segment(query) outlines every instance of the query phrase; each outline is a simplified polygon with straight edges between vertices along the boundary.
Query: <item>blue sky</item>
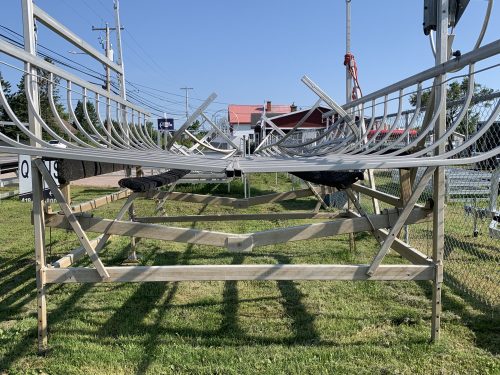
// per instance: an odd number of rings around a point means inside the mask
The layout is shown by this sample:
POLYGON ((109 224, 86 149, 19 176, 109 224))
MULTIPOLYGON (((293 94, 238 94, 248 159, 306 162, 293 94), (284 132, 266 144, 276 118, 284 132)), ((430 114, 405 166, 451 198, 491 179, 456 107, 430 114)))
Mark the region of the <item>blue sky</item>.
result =
MULTIPOLYGON (((275 103, 286 104, 294 102, 301 106, 311 105, 316 99, 299 80, 306 73, 340 103, 345 101, 345 73, 343 65, 345 46, 345 0, 282 1, 272 0, 235 1, 225 0, 204 1, 200 0, 166 1, 152 0, 121 0, 122 23, 127 31, 123 33, 125 65, 127 80, 168 92, 151 91, 138 93, 171 113, 178 114, 183 113, 183 93, 179 88, 187 85, 193 88, 191 106, 200 103, 194 98, 204 98, 214 91, 218 94, 218 104, 211 107, 213 111, 225 107, 226 103, 249 104, 271 100, 275 103)), ((428 39, 422 32, 423 0, 352 0, 352 50, 358 63, 360 82, 365 94, 434 65, 428 39)), ((37 0, 38 5, 95 46, 100 48, 97 40, 100 33, 91 31, 91 26, 101 26, 107 21, 114 25, 112 0, 37 0)), ((487 4, 486 0, 472 0, 456 31, 455 49, 465 52, 471 49, 479 30, 487 4)), ((103 68, 85 56, 68 54, 75 49, 41 26, 39 34, 40 43, 98 71, 103 68)), ((3 0, 0 16, 0 24, 22 33, 20 0, 3 0)), ((500 9, 498 4, 494 7, 489 29, 483 43, 490 42, 500 37, 500 9)), ((500 88, 499 74, 483 74, 478 80, 496 89, 500 88)), ((0 65, 4 76, 9 77, 8 71, 0 65)))

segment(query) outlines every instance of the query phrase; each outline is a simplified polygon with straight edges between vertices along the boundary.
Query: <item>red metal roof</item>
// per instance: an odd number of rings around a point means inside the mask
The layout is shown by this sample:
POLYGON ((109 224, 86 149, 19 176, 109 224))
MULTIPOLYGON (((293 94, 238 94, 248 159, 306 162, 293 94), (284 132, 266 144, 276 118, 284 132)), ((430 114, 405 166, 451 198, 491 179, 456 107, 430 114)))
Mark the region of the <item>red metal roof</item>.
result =
MULTIPOLYGON (((264 109, 264 105, 242 105, 230 104, 228 107, 229 116, 229 120, 230 124, 252 124, 252 114, 262 114, 264 109)), ((291 111, 290 105, 279 105, 271 104, 271 111, 265 111, 274 115, 279 114, 283 114, 290 113, 291 111)))

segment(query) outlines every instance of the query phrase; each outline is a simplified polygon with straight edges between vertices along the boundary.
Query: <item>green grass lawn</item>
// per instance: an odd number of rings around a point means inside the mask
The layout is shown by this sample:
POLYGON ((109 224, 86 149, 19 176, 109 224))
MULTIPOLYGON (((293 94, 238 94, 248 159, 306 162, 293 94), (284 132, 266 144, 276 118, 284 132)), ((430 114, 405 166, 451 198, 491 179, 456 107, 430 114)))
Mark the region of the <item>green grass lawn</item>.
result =
MULTIPOLYGON (((31 204, 9 199, 0 202, 0 373, 95 374, 145 373, 158 374, 330 374, 500 374, 500 329, 498 314, 460 293, 451 284, 443 289, 442 341, 430 345, 431 284, 427 282, 353 282, 283 281, 199 282, 122 284, 83 284, 51 285, 48 290, 49 352, 44 356, 37 355, 33 235, 30 223, 31 204)), ((150 265, 193 264, 292 263, 367 263, 374 257, 377 244, 369 234, 357 234, 355 251, 350 251, 346 235, 342 236, 256 248, 252 254, 229 254, 218 248, 144 240, 139 243, 142 264, 150 265)), ((241 233, 306 222, 305 221, 215 222, 198 224, 194 227, 241 233)), ((55 260, 77 246, 74 234, 47 228, 48 259, 55 260)), ((282 176, 276 186, 274 174, 252 177, 252 194, 256 195, 290 188, 289 182, 282 176)), ((101 257, 106 265, 118 265, 127 257, 128 239, 114 237, 101 257)), ((232 209, 168 201, 166 208, 168 215, 225 212, 232 209)), ((276 212, 288 209, 312 209, 315 205, 313 198, 249 208, 243 212, 276 212)), ((74 200, 81 201, 101 195, 111 190, 72 187, 74 200)), ((138 215, 153 215, 153 202, 141 200, 136 206, 138 215)), ((118 211, 123 201, 97 210, 96 215, 109 217, 118 211)), ((198 187, 197 192, 227 194, 226 185, 198 187)), ((241 196, 242 185, 235 181, 230 195, 241 196)), ((384 263, 404 262, 397 254, 391 253, 384 263)))

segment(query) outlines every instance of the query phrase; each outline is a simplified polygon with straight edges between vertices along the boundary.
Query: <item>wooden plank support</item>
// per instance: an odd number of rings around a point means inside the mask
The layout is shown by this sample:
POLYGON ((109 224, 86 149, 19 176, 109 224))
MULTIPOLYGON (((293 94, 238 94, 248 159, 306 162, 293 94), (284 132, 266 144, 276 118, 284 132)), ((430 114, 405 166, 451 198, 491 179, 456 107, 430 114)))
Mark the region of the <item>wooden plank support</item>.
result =
POLYGON ((140 195, 149 198, 155 198, 160 200, 167 196, 169 200, 177 201, 181 201, 191 203, 209 204, 214 205, 228 206, 232 206, 234 202, 238 200, 237 198, 225 197, 219 197, 210 195, 206 195, 187 193, 173 192, 161 191, 163 192, 151 191, 153 192, 144 193, 140 195))
POLYGON ((268 194, 260 196, 252 197, 245 200, 240 198, 232 207, 239 208, 243 208, 256 205, 270 203, 278 202, 287 200, 291 200, 301 198, 312 196, 314 194, 312 190, 316 191, 318 193, 322 194, 326 194, 327 191, 325 187, 321 186, 319 187, 315 187, 311 190, 310 188, 306 189, 302 189, 293 191, 283 192, 268 194))
MULTIPOLYGON (((414 264, 421 265, 427 265, 432 264, 432 260, 427 255, 412 247, 405 242, 397 238, 396 238, 390 247, 403 257, 409 261, 414 264)), ((377 229, 378 234, 384 241, 388 235, 389 231, 385 229, 377 229)), ((361 217, 361 215, 351 210, 349 213, 352 217, 361 217)))
MULTIPOLYGON (((404 168, 399 169, 400 187, 401 194, 400 198, 401 204, 400 202, 401 207, 404 207, 408 201, 411 195, 412 191, 412 185, 411 176, 412 174, 411 169, 404 168)), ((398 238, 401 238, 401 230, 397 235, 398 238)), ((405 227, 405 233, 408 233, 408 226, 405 227)), ((412 169, 417 169, 416 167, 412 169)))
MULTIPOLYGON (((363 209, 359 202, 359 201, 356 196, 353 192, 351 188, 345 190, 348 197, 352 203, 353 203, 360 215, 360 217, 365 217, 368 221, 372 229, 372 233, 378 242, 379 244, 383 242, 384 239, 382 237, 374 226, 370 218, 367 214, 363 209)), ((350 213, 353 210, 349 210, 350 213)))
POLYGON ((12 197, 18 195, 19 195, 19 190, 15 190, 13 191, 9 191, 5 193, 0 193, 0 200, 12 197))
MULTIPOLYGON (((321 205, 324 209, 328 209, 329 208, 327 204, 325 202, 322 196, 322 195, 319 194, 315 187, 308 181, 303 180, 308 187, 321 205)), ((315 212, 317 211, 315 208, 315 212)), ((326 189, 325 190, 326 192, 326 189)), ((324 193, 323 195, 324 196, 324 193)))
MULTIPOLYGON (((107 195, 85 202, 70 206, 72 212, 77 213, 87 212, 94 209, 104 206, 112 202, 126 198, 132 194, 131 190, 125 189, 127 190, 122 190, 118 192, 107 195)), ((52 214, 57 212, 57 210, 54 210, 52 206, 47 206, 47 213, 52 214)))
MULTIPOLYGON (((252 237, 254 246, 262 246, 293 241, 297 241, 372 230, 372 227, 366 218, 346 218, 329 222, 308 224, 244 234, 235 234, 187 228, 181 228, 145 223, 122 221, 117 221, 92 217, 79 216, 78 220, 81 226, 85 231, 101 233, 107 232, 114 235, 131 236, 184 243, 188 243, 227 247, 227 238, 238 236, 252 237)), ((396 222, 399 215, 398 210, 389 210, 385 213, 378 215, 369 215, 372 225, 377 229, 390 227, 392 222, 396 222)), ((46 226, 65 229, 71 229, 70 224, 64 215, 53 215, 46 220, 46 226)), ((421 208, 414 208, 408 216, 407 223, 417 223, 429 220, 429 211, 421 208)))
POLYGON ((360 184, 356 183, 351 185, 352 190, 364 194, 381 201, 389 204, 395 207, 400 207, 401 203, 399 197, 392 195, 376 190, 370 188, 360 184))
MULTIPOLYGON (((151 193, 146 193, 141 195, 150 198, 154 197, 161 200, 167 195, 170 200, 213 205, 218 205, 239 208, 245 208, 256 205, 283 201, 312 196, 313 192, 309 189, 300 189, 302 190, 274 193, 244 199, 227 197, 220 197, 209 195, 194 194, 190 193, 169 192, 151 193)), ((327 192, 326 187, 314 187, 314 190, 320 194, 326 194, 327 192)))
POLYGON ((300 219, 333 219, 338 218, 343 214, 324 212, 319 213, 309 212, 279 212, 275 213, 249 214, 224 214, 202 215, 165 216, 158 217, 154 216, 150 217, 136 217, 134 221, 144 223, 156 223, 179 222, 194 222, 227 221, 254 220, 277 220, 300 219))
POLYGON ((421 179, 412 194, 396 222, 390 231, 387 237, 372 262, 368 271, 369 275, 373 274, 379 266, 385 256, 388 252, 397 235, 413 210, 416 203, 436 169, 436 167, 428 167, 425 171, 421 179))
POLYGON ((36 159, 34 162, 38 170, 39 170, 50 189, 57 200, 69 223, 76 234, 82 246, 84 247, 92 262, 102 279, 110 277, 97 253, 90 243, 88 238, 78 221, 76 217, 72 212, 70 206, 65 201, 62 193, 52 178, 47 168, 41 159, 36 159))
POLYGON ((403 207, 409 199, 411 195, 412 191, 411 174, 411 170, 409 169, 399 169, 400 183, 401 196, 400 199, 400 206, 403 207))
MULTIPOLYGON (((82 246, 80 246, 58 260, 52 264, 53 267, 58 268, 62 268, 69 267, 83 257, 86 252, 85 248, 82 246)), ((105 232, 96 238, 91 240, 90 239, 90 243, 98 254, 102 249, 111 236, 106 230, 105 232)), ((130 205, 137 195, 136 192, 128 197, 128 199, 117 215, 115 220, 121 220, 124 215, 127 211, 130 205)))
MULTIPOLYGON (((303 225, 277 229, 253 233, 254 241, 254 246, 261 246, 318 238, 327 237, 342 234, 355 233, 367 231, 371 231, 373 226, 377 229, 391 227, 390 223, 398 218, 399 214, 398 210, 391 210, 384 214, 376 215, 369 215, 372 224, 365 217, 341 219, 329 222, 303 225)), ((418 208, 415 208, 409 215, 407 219, 407 223, 415 223, 429 220, 429 211, 418 208)))
MULTIPOLYGON (((76 248, 69 253, 62 257, 58 260, 52 263, 52 267, 57 268, 64 268, 69 267, 74 264, 80 259, 81 259, 86 252, 85 247, 81 246, 76 248)), ((103 234, 96 238, 89 241, 91 245, 95 248, 99 242, 99 241, 103 236, 103 234)))
MULTIPOLYGON (((376 281, 399 280, 431 280, 434 276, 434 267, 430 265, 381 265, 371 277, 367 275, 368 265, 301 265, 275 264, 273 265, 216 265, 160 266, 108 267, 110 277, 105 282, 164 282, 187 281, 217 281, 240 280, 372 280, 376 281)), ((57 269, 46 270, 47 283, 93 283, 102 281, 94 268, 69 268, 57 269)))
MULTIPOLYGON (((234 235, 229 233, 217 232, 186 228, 169 227, 161 225, 155 224, 140 223, 127 221, 113 220, 82 216, 77 218, 84 231, 102 233, 106 232, 111 235, 131 236, 184 243, 198 244, 225 247, 227 238, 234 235)), ((46 220, 46 226, 67 229, 72 229, 64 215, 54 215, 46 220)))
MULTIPOLYGON (((368 169, 370 170, 367 170, 368 179, 368 183, 369 183, 371 189, 376 191, 376 185, 375 181, 374 170, 372 169, 368 169)), ((372 197, 373 212, 376 214, 380 214, 380 208, 378 199, 372 197)))
POLYGON ((40 173, 35 166, 35 162, 32 160, 32 180, 33 202, 33 219, 35 244, 36 270, 37 304, 38 340, 38 350, 41 354, 46 351, 48 346, 47 304, 46 297, 47 292, 46 273, 47 267, 45 257, 46 259, 45 234, 44 219, 43 181, 40 173))

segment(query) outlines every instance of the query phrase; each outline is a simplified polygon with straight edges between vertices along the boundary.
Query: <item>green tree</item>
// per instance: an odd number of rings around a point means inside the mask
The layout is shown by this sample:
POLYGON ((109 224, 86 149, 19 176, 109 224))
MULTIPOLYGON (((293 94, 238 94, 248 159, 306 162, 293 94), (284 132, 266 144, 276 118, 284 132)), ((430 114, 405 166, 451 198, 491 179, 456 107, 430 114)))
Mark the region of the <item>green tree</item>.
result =
MULTIPOLYGON (((11 85, 8 81, 4 80, 2 75, 0 71, 0 80, 3 92, 8 102, 10 102, 12 94, 11 93, 11 85)), ((16 135, 18 131, 17 127, 8 125, 9 126, 4 126, 0 127, 0 132, 8 136, 13 139, 16 139, 16 135)), ((0 108, 0 121, 4 121, 8 122, 12 121, 5 110, 1 105, 0 108)))
MULTIPOLYGON (((77 119, 80 124, 89 134, 93 134, 95 132, 91 128, 85 116, 83 102, 79 100, 75 108, 75 115, 77 119)), ((102 133, 99 120, 94 104, 87 100, 87 108, 88 114, 93 126, 101 133, 102 133)), ((75 126, 76 128, 76 123, 75 126)))
MULTIPOLYGON (((37 69, 37 82, 39 95, 40 111, 41 116, 49 127, 60 136, 65 135, 58 122, 57 122, 50 106, 49 95, 50 73, 42 69, 37 69)), ((21 122, 28 122, 29 118, 28 113, 28 104, 25 89, 25 84, 27 75, 23 75, 20 80, 17 86, 17 91, 9 96, 8 101, 10 106, 21 122)), ((64 111, 64 107, 60 102, 60 98, 58 86, 60 79, 54 76, 53 81, 53 98, 56 109, 60 117, 66 120, 70 116, 64 111)), ((43 138, 46 139, 53 138, 43 130, 43 138)), ((20 130, 15 129, 13 135, 20 133, 20 130)), ((52 63, 51 59, 46 58, 45 60, 52 63)))
MULTIPOLYGON (((0 73, 0 82, 3 89, 3 92, 7 99, 8 101, 11 93, 11 84, 7 81, 4 80, 1 71, 0 73)), ((10 119, 5 111, 1 105, 0 107, 0 121, 10 121, 10 119)))
MULTIPOLYGON (((461 82, 455 81, 450 83, 447 90, 447 126, 451 125, 457 118, 462 108, 462 102, 460 99, 466 98, 469 82, 469 78, 465 77, 461 82)), ((470 134, 475 131, 481 114, 475 109, 473 105, 470 105, 467 114, 458 126, 456 131, 463 134, 470 134)), ((481 97, 492 93, 495 91, 480 84, 475 83, 473 97, 481 97)), ((422 107, 427 107, 431 96, 431 89, 422 92, 421 99, 421 103, 422 107)), ((416 106, 417 98, 417 93, 411 95, 409 101, 412 106, 416 106)), ((491 105, 491 103, 486 103, 485 106, 491 105)))
POLYGON ((195 120, 188 128, 188 131, 192 133, 196 133, 200 128, 201 126, 201 124, 199 120, 195 120))

